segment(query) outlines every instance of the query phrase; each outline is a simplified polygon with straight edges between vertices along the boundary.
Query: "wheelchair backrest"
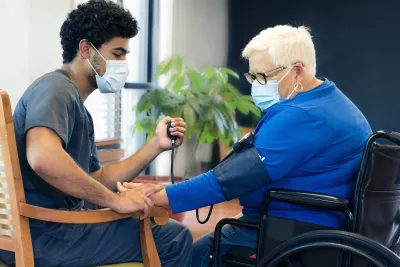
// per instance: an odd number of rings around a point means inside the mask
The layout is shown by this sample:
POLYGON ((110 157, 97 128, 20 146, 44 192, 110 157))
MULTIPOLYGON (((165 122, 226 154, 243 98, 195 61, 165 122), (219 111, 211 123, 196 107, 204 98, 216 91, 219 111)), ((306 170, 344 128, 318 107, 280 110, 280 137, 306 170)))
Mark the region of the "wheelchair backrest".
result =
POLYGON ((399 253, 400 235, 400 146, 394 145, 388 145, 371 142, 370 149, 366 149, 367 158, 361 168, 358 180, 362 180, 355 197, 358 197, 356 217, 356 232, 372 239, 399 253))

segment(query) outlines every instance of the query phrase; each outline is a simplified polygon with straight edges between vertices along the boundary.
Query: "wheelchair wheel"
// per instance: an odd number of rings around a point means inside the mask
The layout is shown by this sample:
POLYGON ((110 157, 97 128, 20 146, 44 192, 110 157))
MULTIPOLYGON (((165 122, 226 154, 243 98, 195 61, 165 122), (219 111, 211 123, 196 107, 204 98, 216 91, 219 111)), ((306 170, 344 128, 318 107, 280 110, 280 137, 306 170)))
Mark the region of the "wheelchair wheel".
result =
MULTIPOLYGON (((319 230, 302 234, 288 240, 271 251, 264 257, 260 261, 257 267, 294 266, 291 262, 291 258, 302 253, 306 253, 312 251, 321 251, 321 249, 327 249, 346 253, 343 255, 355 255, 364 262, 370 264, 363 264, 359 266, 397 267, 400 266, 400 258, 390 250, 379 243, 375 241, 357 234, 336 230, 319 230)), ((314 266, 326 266, 326 262, 317 262, 314 266)), ((345 266, 340 264, 336 266, 345 266)))

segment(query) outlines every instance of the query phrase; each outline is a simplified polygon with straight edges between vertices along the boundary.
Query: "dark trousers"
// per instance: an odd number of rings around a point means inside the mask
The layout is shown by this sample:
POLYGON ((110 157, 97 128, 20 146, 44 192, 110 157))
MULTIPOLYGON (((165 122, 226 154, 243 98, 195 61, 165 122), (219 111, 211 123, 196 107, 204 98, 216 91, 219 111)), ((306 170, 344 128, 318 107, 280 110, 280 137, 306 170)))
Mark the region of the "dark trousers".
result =
MULTIPOLYGON (((108 223, 84 225, 70 224, 43 223, 38 226, 31 225, 31 231, 33 243, 35 262, 35 266, 45 267, 49 266, 80 267, 103 265, 128 262, 142 262, 142 258, 139 233, 139 224, 137 219, 131 218, 108 223)), ((152 229, 156 245, 160 258, 163 267, 190 267, 192 259, 192 236, 189 230, 183 225, 175 221, 170 219, 168 224, 163 226, 152 225, 152 229)), ((3 262, 9 265, 15 265, 14 253, 0 250, 0 257, 3 262)))
MULTIPOLYGON (((222 227, 222 232, 220 244, 220 256, 225 255, 228 251, 229 247, 234 245, 237 246, 242 246, 252 248, 256 248, 257 246, 258 234, 256 230, 244 228, 236 226, 230 225, 226 225, 222 227)), ((193 252, 192 267, 209 267, 211 262, 210 257, 212 253, 214 237, 214 231, 208 234, 203 236, 196 241, 193 245, 193 252)), ((240 220, 247 221, 252 221, 247 217, 241 217, 240 220)))

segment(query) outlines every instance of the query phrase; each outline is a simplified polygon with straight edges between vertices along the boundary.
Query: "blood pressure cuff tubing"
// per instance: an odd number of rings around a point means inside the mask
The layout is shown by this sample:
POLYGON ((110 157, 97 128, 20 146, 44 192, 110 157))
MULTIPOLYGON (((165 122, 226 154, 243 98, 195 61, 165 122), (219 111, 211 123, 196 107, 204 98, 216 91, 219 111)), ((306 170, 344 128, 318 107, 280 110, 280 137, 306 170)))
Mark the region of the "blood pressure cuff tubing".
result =
POLYGON ((224 197, 228 201, 247 194, 271 182, 270 177, 264 165, 256 148, 251 147, 234 154, 214 168, 213 170, 221 187, 224 197))

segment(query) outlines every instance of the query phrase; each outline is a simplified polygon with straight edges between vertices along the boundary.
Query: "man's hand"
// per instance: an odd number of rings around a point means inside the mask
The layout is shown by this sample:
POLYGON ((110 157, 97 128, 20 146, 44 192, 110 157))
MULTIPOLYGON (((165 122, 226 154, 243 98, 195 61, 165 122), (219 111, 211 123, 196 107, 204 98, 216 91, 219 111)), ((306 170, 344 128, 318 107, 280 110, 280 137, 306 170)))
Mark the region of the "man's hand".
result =
POLYGON ((91 173, 91 176, 111 190, 116 191, 116 185, 118 181, 123 182, 132 181, 136 177, 161 153, 172 148, 171 141, 167 134, 167 124, 171 120, 172 128, 171 134, 177 137, 175 141, 176 146, 180 146, 183 142, 186 124, 181 118, 173 118, 167 117, 159 122, 155 131, 155 135, 150 142, 149 142, 132 156, 122 161, 108 165, 93 173, 91 173))
POLYGON ((140 210, 144 211, 140 218, 141 220, 145 219, 148 215, 150 211, 153 206, 153 202, 148 196, 163 189, 164 187, 160 185, 156 184, 140 184, 134 188, 128 190, 121 185, 121 183, 118 183, 117 186, 119 193, 120 191, 118 203, 112 209, 120 213, 127 213, 134 212, 140 210))
POLYGON ((186 124, 182 118, 174 118, 166 117, 159 122, 155 131, 155 135, 154 138, 156 141, 161 151, 164 151, 169 150, 172 148, 171 141, 167 134, 167 124, 170 120, 172 124, 171 132, 171 135, 176 136, 178 137, 175 142, 176 146, 180 146, 183 143, 186 124))
MULTIPOLYGON (((165 189, 149 194, 148 197, 154 204, 154 205, 166 208, 170 207, 169 206, 169 202, 167 194, 165 189)), ((122 184, 118 183, 117 186, 119 192, 122 193, 127 191, 134 190, 137 188, 142 186, 148 183, 125 182, 122 184)))

